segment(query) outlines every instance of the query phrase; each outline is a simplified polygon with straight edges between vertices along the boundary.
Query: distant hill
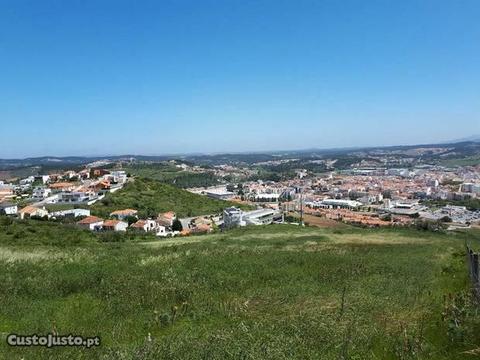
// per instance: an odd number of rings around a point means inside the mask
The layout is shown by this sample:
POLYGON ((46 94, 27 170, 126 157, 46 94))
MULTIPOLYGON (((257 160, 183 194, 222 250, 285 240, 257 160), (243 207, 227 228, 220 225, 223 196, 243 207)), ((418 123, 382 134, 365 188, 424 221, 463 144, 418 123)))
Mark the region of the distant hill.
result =
POLYGON ((468 137, 459 139, 452 141, 451 142, 451 143, 468 142, 480 142, 480 135, 473 135, 468 137))
POLYGON ((153 217, 162 212, 172 211, 176 212, 179 217, 186 217, 218 213, 222 212, 224 208, 231 206, 238 206, 238 204, 226 201, 213 199, 200 195, 194 194, 170 185, 151 179, 139 178, 134 181, 129 183, 121 190, 114 193, 110 193, 103 199, 92 206, 92 213, 98 216, 107 217, 112 211, 130 208, 138 210, 141 217, 153 217))
POLYGON ((418 152, 423 158, 428 157, 433 160, 450 156, 459 158, 476 155, 480 155, 480 135, 475 135, 461 141, 449 142, 437 144, 402 145, 371 147, 295 150, 287 151, 251 152, 238 153, 206 154, 162 155, 157 156, 129 155, 86 157, 77 156, 65 157, 52 157, 48 156, 22 159, 0 159, 0 170, 9 170, 28 167, 39 166, 44 170, 59 169, 69 169, 100 161, 118 162, 138 161, 157 162, 169 160, 179 160, 207 166, 211 166, 228 163, 250 165, 256 163, 284 159, 301 158, 299 159, 331 158, 341 156, 362 156, 374 153, 393 154, 398 155, 404 152, 409 156, 416 156, 415 149, 424 149, 418 152), (428 149, 434 149, 430 153, 428 149))

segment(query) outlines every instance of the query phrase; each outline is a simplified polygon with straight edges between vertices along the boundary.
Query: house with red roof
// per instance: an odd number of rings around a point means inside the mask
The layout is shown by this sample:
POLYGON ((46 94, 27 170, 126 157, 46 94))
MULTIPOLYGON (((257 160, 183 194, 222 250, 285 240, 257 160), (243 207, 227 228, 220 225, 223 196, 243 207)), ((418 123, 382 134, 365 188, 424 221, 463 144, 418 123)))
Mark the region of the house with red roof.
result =
POLYGON ((102 229, 104 223, 104 219, 94 216, 89 216, 77 222, 77 225, 86 229, 94 231, 98 231, 102 229))
POLYGON ((128 223, 118 220, 105 220, 103 223, 103 230, 117 231, 121 231, 125 232, 126 231, 128 227, 128 223))

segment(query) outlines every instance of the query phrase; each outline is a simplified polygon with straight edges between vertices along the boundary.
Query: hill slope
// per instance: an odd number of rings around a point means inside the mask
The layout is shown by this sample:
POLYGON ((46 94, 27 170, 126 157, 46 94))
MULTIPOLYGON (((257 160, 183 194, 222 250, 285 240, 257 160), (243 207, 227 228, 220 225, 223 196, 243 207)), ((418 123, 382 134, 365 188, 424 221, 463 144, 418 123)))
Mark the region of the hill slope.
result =
POLYGON ((145 164, 140 163, 138 164, 130 164, 122 167, 122 169, 129 173, 138 177, 153 179, 181 188, 205 187, 217 185, 219 184, 219 180, 213 173, 209 172, 196 173, 194 172, 183 171, 176 167, 170 164, 161 163, 145 164))
POLYGON ((121 190, 112 194, 108 194, 104 199, 92 206, 92 213, 101 216, 105 217, 114 210, 129 208, 139 210, 140 217, 155 216, 160 212, 175 211, 179 217, 195 216, 221 212, 226 207, 236 205, 230 202, 213 199, 203 196, 191 193, 173 186, 162 183, 152 179, 138 178, 129 183, 121 190))

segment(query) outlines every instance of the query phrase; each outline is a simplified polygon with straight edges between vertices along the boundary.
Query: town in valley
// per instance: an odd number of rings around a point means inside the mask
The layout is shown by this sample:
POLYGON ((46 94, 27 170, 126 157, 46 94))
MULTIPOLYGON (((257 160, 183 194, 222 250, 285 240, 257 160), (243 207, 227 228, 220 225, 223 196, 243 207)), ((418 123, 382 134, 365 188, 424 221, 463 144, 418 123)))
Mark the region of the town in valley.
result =
POLYGON ((0 164, 0 210, 3 215, 24 219, 31 218, 64 223, 97 232, 145 232, 159 237, 184 236, 221 231, 236 227, 277 223, 292 223, 300 225, 327 226, 337 222, 364 227, 391 227, 420 226, 452 230, 465 229, 480 226, 480 143, 473 141, 446 144, 328 151, 316 150, 252 154, 224 154, 145 157, 147 156, 121 156, 108 158, 43 158, 19 160, 3 160, 0 164), (114 206, 111 212, 98 211, 113 198, 122 198, 126 188, 144 177, 160 183, 165 182, 179 191, 220 201, 224 204, 215 212, 202 213, 194 208, 187 213, 178 214, 175 206, 155 213, 155 206, 147 212, 132 205, 128 207, 114 206))

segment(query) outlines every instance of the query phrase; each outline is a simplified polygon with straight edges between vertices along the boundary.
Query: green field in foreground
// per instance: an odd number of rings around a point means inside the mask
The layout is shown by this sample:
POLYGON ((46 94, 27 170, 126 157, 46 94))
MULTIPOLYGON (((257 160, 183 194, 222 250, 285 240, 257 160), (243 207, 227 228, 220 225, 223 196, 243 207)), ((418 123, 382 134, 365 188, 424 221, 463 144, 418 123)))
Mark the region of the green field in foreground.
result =
POLYGON ((73 227, 34 221, 12 223, 0 217, 0 331, 2 338, 12 332, 22 334, 43 334, 55 331, 61 334, 99 335, 102 339, 102 347, 88 350, 71 348, 29 349, 9 348, 3 338, 0 346, 0 359, 357 359, 439 359, 474 358, 468 352, 480 348, 480 316, 467 295, 469 286, 465 267, 464 242, 469 234, 442 234, 410 230, 323 229, 282 225, 241 229, 210 235, 145 242, 135 240, 113 243, 100 242, 96 235, 73 227))

